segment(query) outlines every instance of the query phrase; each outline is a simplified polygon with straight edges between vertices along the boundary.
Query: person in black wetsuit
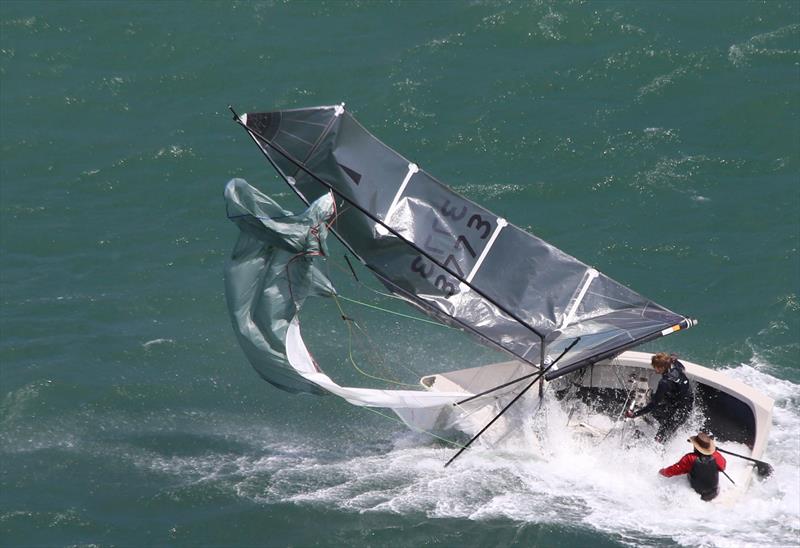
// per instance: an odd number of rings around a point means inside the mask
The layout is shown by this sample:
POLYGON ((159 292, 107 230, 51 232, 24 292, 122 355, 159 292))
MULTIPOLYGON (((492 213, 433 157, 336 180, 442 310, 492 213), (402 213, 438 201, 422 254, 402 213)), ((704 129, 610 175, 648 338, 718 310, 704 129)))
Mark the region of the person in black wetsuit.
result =
POLYGON ((688 474, 690 483, 693 489, 701 495, 702 500, 707 501, 713 500, 719 494, 719 472, 726 469, 726 460, 716 449, 714 439, 703 431, 687 440, 694 446, 694 452, 685 454, 676 464, 659 470, 659 474, 666 477, 671 477, 683 474, 688 474))
POLYGON ((694 401, 692 389, 684 372, 686 368, 675 357, 662 352, 651 356, 651 366, 663 376, 659 381, 657 389, 650 402, 636 412, 628 410, 624 413, 627 418, 634 418, 649 413, 659 422, 659 428, 655 437, 656 442, 663 443, 673 435, 677 429, 688 417, 692 410, 694 401))

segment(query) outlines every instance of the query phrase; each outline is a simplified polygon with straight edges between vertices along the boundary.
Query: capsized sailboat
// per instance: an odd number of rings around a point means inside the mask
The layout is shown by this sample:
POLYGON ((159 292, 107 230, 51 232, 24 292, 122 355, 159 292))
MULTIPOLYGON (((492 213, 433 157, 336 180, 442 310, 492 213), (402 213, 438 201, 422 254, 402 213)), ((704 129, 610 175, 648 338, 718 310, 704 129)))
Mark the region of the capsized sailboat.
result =
MULTIPOLYGON (((620 375, 620 368, 654 386, 657 381, 646 369, 648 361, 626 350, 696 325, 695 320, 667 309, 460 195, 373 136, 341 105, 329 106, 234 115, 270 163, 308 209, 295 216, 240 179, 230 182, 225 192, 229 216, 242 230, 226 273, 226 294, 238 337, 251 363, 265 380, 286 391, 336 394, 354 404, 392 409, 411 427, 428 431, 455 428, 474 435, 497 423, 505 410, 534 387, 541 392, 547 382, 581 384, 584 396, 603 394, 610 406, 625 403, 633 392, 620 375), (416 390, 341 387, 314 361, 302 338, 298 314, 307 296, 334 296, 333 286, 313 262, 325 255, 325 237, 330 230, 362 265, 371 271, 388 290, 437 321, 464 331, 481 343, 510 355, 510 362, 423 376, 416 390)), ((726 421, 748 425, 748 435, 738 435, 756 458, 764 448, 772 404, 766 400, 742 397, 741 387, 718 382, 692 368, 693 382, 730 396, 745 407, 729 413, 720 405, 726 421)))

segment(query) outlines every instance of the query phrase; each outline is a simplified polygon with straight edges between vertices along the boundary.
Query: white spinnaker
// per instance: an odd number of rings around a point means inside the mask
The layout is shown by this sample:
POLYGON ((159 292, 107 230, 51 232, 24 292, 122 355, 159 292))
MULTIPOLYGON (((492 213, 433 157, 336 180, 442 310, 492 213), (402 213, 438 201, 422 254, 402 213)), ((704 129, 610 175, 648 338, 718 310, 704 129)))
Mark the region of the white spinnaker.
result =
POLYGON ((451 406, 458 401, 473 395, 465 392, 429 392, 422 390, 391 390, 348 387, 340 386, 324 373, 318 370, 302 338, 298 320, 295 316, 288 328, 285 341, 287 358, 290 364, 305 379, 355 405, 396 409, 419 409, 435 407, 451 406))

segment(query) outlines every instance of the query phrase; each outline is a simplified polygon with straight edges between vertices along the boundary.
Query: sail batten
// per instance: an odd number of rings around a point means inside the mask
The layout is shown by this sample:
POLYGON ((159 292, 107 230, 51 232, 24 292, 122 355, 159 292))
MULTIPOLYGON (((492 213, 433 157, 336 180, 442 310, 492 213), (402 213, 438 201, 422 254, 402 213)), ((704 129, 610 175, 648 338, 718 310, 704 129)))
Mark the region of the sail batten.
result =
POLYGON ((562 329, 569 325, 573 320, 576 311, 586 294, 592 281, 599 275, 598 271, 592 268, 588 268, 584 280, 574 301, 570 305, 568 310, 559 328, 562 329))

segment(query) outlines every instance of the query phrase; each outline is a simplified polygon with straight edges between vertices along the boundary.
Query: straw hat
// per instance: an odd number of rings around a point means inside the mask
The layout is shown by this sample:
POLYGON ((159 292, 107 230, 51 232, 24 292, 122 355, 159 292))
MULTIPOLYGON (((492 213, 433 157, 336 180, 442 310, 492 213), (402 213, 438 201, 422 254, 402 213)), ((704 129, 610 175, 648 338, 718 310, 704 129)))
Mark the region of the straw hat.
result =
POLYGON ((716 450, 714 439, 708 434, 704 432, 699 432, 696 436, 692 436, 687 440, 701 453, 705 455, 712 455, 716 450))

